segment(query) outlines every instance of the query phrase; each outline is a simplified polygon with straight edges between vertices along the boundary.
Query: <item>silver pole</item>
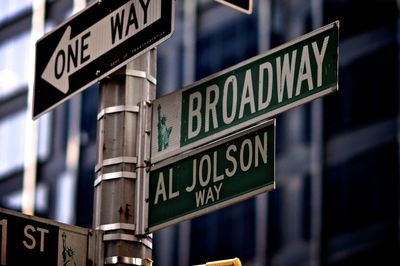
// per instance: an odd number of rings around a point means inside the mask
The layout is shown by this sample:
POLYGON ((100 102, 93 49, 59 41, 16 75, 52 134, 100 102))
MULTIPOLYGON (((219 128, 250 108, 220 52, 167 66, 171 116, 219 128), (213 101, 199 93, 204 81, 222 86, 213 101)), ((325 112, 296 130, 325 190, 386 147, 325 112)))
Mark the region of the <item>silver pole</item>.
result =
POLYGON ((147 218, 147 210, 145 202, 148 187, 146 183, 148 179, 147 163, 149 159, 150 143, 150 113, 151 101, 155 99, 156 67, 156 50, 153 49, 134 60, 108 78, 103 79, 100 84, 99 105, 97 128, 97 140, 96 179, 94 183, 94 226, 102 239, 98 241, 95 250, 95 265, 151 265, 152 251, 152 238, 145 234, 147 218))

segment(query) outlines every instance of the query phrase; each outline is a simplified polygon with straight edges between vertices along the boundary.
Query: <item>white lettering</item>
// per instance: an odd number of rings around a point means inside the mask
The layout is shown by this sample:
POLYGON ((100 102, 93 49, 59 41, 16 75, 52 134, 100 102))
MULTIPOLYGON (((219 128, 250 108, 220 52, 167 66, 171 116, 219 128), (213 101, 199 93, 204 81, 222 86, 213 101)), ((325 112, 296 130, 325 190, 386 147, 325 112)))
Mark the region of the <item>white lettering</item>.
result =
POLYGON ((292 52, 291 64, 289 64, 289 54, 285 54, 284 57, 283 62, 283 66, 281 66, 281 57, 277 57, 276 61, 277 73, 277 81, 278 99, 279 103, 282 102, 283 98, 285 83, 287 84, 286 88, 287 88, 288 99, 291 99, 293 94, 293 84, 295 68, 296 56, 297 52, 296 50, 292 52))
POLYGON ((213 165, 214 163, 213 172, 213 182, 215 183, 223 180, 224 179, 224 175, 223 174, 218 176, 218 171, 217 167, 218 163, 217 159, 218 161, 217 151, 215 151, 213 155, 213 165))
POLYGON ((273 70, 272 65, 269 61, 259 66, 259 81, 258 102, 258 111, 260 111, 266 108, 270 105, 272 97, 273 77, 273 70), (265 102, 263 101, 264 81, 264 75, 265 69, 267 69, 268 77, 267 96, 267 98, 265 102))
POLYGON ((32 234, 30 232, 34 233, 36 231, 34 227, 31 225, 26 225, 24 229, 24 235, 29 239, 31 243, 28 243, 28 241, 24 240, 23 243, 26 248, 31 250, 35 248, 36 244, 36 240, 32 234))
POLYGON ((189 97, 189 101, 188 124, 188 138, 190 139, 197 136, 200 132, 201 128, 201 122, 202 124, 201 117, 201 93, 199 92, 194 92, 196 93, 192 93, 189 97), (193 129, 194 125, 194 119, 196 119, 197 125, 195 129, 193 129), (194 109, 194 103, 195 99, 197 104, 196 109, 194 109))
POLYGON ((179 191, 177 191, 173 192, 173 168, 170 168, 169 171, 169 195, 168 199, 171 199, 179 196, 179 191))
POLYGON ((230 171, 227 167, 225 170, 225 172, 226 176, 230 177, 234 176, 237 170, 237 162, 235 158, 235 157, 230 154, 231 151, 236 152, 237 150, 237 149, 235 145, 231 145, 227 148, 226 153, 226 159, 232 163, 232 168, 230 171))
POLYGON ((306 80, 308 84, 308 89, 311 90, 313 89, 312 75, 310 63, 310 59, 309 55, 308 46, 304 46, 302 52, 300 66, 299 72, 296 89, 296 95, 297 97, 300 93, 301 87, 304 80, 306 80))
POLYGON ((211 202, 214 202, 214 199, 212 187, 209 187, 208 190, 205 204, 208 204, 211 199, 211 202))
POLYGON ((197 171, 197 159, 194 159, 193 162, 193 166, 192 181, 192 185, 190 187, 186 187, 186 191, 188 192, 192 192, 196 185, 197 171))
POLYGON ((222 187, 222 184, 224 183, 220 183, 218 187, 215 185, 214 186, 215 191, 217 194, 216 200, 219 200, 219 194, 222 187))
POLYGON ((208 185, 210 181, 211 177, 211 160, 210 156, 206 154, 200 159, 199 168, 199 182, 202 187, 204 187, 208 185), (204 162, 206 162, 206 168, 207 166, 206 172, 206 176, 203 175, 204 162))
POLYGON ((245 105, 250 103, 250 111, 252 115, 256 110, 255 105, 253 88, 251 70, 247 70, 245 76, 244 86, 242 94, 240 109, 239 114, 239 119, 243 118, 245 105))
POLYGON ((206 88, 206 96, 205 117, 205 132, 208 132, 210 129, 210 116, 212 117, 213 127, 213 128, 217 128, 218 126, 217 114, 216 110, 216 106, 218 102, 219 96, 219 89, 217 85, 212 85, 206 88), (211 95, 212 91, 214 95, 214 99, 211 103, 211 95))
POLYGON ((263 163, 266 164, 267 164, 267 147, 268 133, 266 132, 264 132, 264 142, 262 145, 259 134, 256 136, 255 141, 255 167, 258 167, 259 163, 259 155, 261 155, 263 163))
POLYGON ((49 230, 48 229, 40 228, 38 226, 37 231, 41 232, 40 233, 40 252, 44 252, 44 243, 45 238, 44 234, 49 233, 49 230))
POLYGON ((196 207, 198 207, 204 205, 204 201, 205 191, 204 189, 200 191, 198 191, 195 193, 196 201, 196 207))
POLYGON ((253 158, 253 147, 250 139, 247 139, 242 142, 240 153, 240 165, 241 169, 243 172, 247 172, 251 167, 252 162, 253 158), (245 156, 244 149, 245 151, 245 146, 248 146, 248 160, 246 165, 245 163, 245 156))
POLYGON ((236 77, 232 75, 225 81, 223 95, 223 111, 222 109, 223 120, 225 124, 229 124, 233 122, 235 118, 237 106, 237 81, 236 77), (233 88, 232 89, 232 101, 230 107, 231 105, 231 113, 228 117, 228 110, 227 112, 228 105, 227 101, 228 95, 228 91, 229 87, 233 88), (229 86, 229 84, 233 85, 229 86))
POLYGON ((166 201, 167 199, 167 195, 165 187, 164 178, 163 174, 164 173, 160 172, 158 180, 157 187, 154 204, 158 204, 159 197, 162 196, 162 201, 166 201))
POLYGON ((315 57, 317 65, 317 87, 318 87, 322 85, 322 66, 325 55, 325 54, 329 39, 329 35, 324 38, 323 45, 320 53, 316 42, 313 42, 312 44, 313 50, 315 57))
POLYGON ((215 185, 211 187, 205 188, 201 190, 196 192, 195 195, 196 203, 196 207, 199 207, 209 203, 215 202, 217 199, 217 202, 220 198, 220 193, 222 186, 223 182, 218 185, 219 186, 215 185))

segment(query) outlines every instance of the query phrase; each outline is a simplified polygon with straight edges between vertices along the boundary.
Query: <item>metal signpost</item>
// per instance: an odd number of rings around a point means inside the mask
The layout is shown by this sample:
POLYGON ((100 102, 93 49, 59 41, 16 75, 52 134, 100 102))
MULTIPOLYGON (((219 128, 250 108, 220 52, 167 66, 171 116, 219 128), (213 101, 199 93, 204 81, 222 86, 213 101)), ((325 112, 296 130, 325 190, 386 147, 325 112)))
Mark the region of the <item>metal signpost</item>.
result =
POLYGON ((338 90, 338 33, 339 23, 335 22, 260 55, 197 82, 181 90, 157 99, 153 105, 152 156, 152 163, 156 163, 175 155, 195 148, 247 127, 288 110, 338 90))
MULTIPOLYGON (((105 264, 119 265, 124 264, 146 266, 151 264, 152 239, 144 231, 147 215, 146 203, 148 186, 148 174, 146 162, 150 161, 150 139, 149 135, 151 119, 150 104, 155 97, 156 89, 154 82, 156 74, 156 51, 153 49, 130 62, 121 70, 101 82, 100 87, 98 120, 97 124, 98 132, 96 143, 97 151, 96 178, 94 182, 94 200, 93 225, 96 229, 104 232, 103 243, 97 246, 96 253, 103 259, 105 264)), ((96 262, 101 265, 101 259, 96 262)))
MULTIPOLYGON (((37 42, 33 116, 37 118, 97 81, 101 81, 98 119, 96 173, 94 184, 94 237, 90 237, 91 231, 0 209, 1 265, 69 265, 85 265, 89 259, 96 265, 152 265, 152 238, 148 233, 238 202, 275 188, 275 120, 266 120, 289 109, 338 90, 338 21, 260 55, 197 82, 179 91, 155 100, 156 90, 156 46, 170 37, 174 27, 175 0, 97 0, 37 42)), ((251 13, 252 1, 217 0, 251 13)))
POLYGON ((215 0, 218 2, 231 7, 247 14, 251 14, 253 9, 253 0, 215 0))
POLYGON ((34 89, 34 100, 33 115, 35 119, 89 86, 120 68, 132 59, 156 46, 170 37, 173 31, 173 19, 175 0, 115 0, 111 1, 97 0, 85 9, 72 17, 56 29, 39 40, 36 45, 36 63, 34 89))
POLYGON ((209 145, 204 146, 194 151, 171 158, 155 165, 150 172, 149 202, 149 231, 151 232, 182 221, 193 218, 241 201, 275 188, 275 119, 261 124, 226 137, 209 145))
POLYGON ((1 256, 0 265, 9 266, 32 265, 56 265, 60 266, 71 265, 88 265, 88 260, 89 249, 93 248, 92 243, 91 232, 87 229, 72 226, 59 223, 45 219, 25 215, 12 211, 0 209, 0 234, 1 256))

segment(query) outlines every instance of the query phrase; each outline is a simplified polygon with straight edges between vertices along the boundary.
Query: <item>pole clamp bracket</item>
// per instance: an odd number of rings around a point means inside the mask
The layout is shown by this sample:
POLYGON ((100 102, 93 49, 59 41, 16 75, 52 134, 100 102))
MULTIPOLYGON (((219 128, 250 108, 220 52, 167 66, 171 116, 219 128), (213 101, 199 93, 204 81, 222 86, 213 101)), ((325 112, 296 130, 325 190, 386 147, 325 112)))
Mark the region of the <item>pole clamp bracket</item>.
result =
POLYGON ((105 258, 105 262, 104 260, 105 265, 109 265, 122 264, 140 266, 151 266, 153 265, 153 261, 150 259, 145 259, 130 257, 116 256, 112 256, 114 257, 109 257, 105 258))
POLYGON ((103 239, 103 241, 123 241, 136 242, 141 243, 151 249, 152 249, 152 242, 151 238, 139 238, 132 234, 116 233, 112 234, 104 234, 103 239))
POLYGON ((135 224, 121 223, 115 223, 111 224, 107 224, 101 225, 97 227, 96 226, 96 230, 109 231, 124 230, 135 231, 136 227, 135 224))
POLYGON ((95 173, 97 173, 102 167, 107 166, 115 165, 124 163, 133 164, 137 164, 137 157, 130 157, 124 156, 122 157, 118 157, 107 159, 104 160, 95 166, 95 173))
POLYGON ((139 106, 120 105, 119 106, 115 106, 107 107, 103 109, 99 112, 97 116, 97 120, 99 120, 106 114, 118 113, 123 112, 139 113, 139 106))
POLYGON ((157 85, 157 79, 150 74, 145 71, 140 70, 128 69, 123 69, 114 73, 114 75, 124 75, 133 77, 138 78, 146 79, 147 80, 154 85, 157 85))
POLYGON ((136 172, 129 172, 121 171, 123 172, 118 172, 110 173, 99 175, 96 179, 94 183, 94 186, 97 187, 101 182, 110 180, 121 179, 136 179, 136 172))

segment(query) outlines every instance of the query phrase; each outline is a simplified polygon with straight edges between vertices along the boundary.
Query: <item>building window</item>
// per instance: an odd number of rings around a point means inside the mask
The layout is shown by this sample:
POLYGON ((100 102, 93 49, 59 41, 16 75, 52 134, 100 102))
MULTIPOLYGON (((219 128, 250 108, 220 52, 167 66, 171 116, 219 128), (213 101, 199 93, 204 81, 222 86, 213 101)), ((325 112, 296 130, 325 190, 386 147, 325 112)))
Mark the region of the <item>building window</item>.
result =
POLYGON ((7 174, 18 169, 22 169, 24 161, 25 127, 26 129, 26 110, 24 110, 16 113, 7 117, 0 121, 0 177, 3 177, 7 174))
POLYGON ((222 258, 229 258, 238 257, 243 261, 247 261, 254 257, 255 245, 255 236, 254 232, 255 224, 255 199, 250 199, 245 201, 220 210, 201 217, 197 219, 192 219, 191 242, 191 250, 196 251, 191 254, 190 264, 197 264, 209 261, 218 260, 222 258))
MULTIPOLYGON (((0 179, 10 173, 14 171, 22 170, 24 164, 24 160, 26 129, 27 110, 23 109, 8 116, 1 120, 0 121, 0 179)), ((51 114, 47 114, 40 119, 39 124, 38 150, 37 151, 39 160, 43 161, 48 158, 50 151, 50 142, 51 114)))
POLYGON ((324 181, 324 209, 328 210, 324 215, 324 221, 330 221, 325 224, 325 230, 327 237, 333 238, 337 236, 375 224, 384 223, 388 221, 394 221, 398 219, 398 211, 399 207, 398 200, 399 175, 398 164, 399 159, 398 154, 398 147, 395 142, 391 142, 376 149, 369 152, 348 160, 343 164, 329 168, 324 181))
POLYGON ((1 22, 22 12, 30 8, 32 4, 32 0, 1 0, 0 3, 0 22, 1 22))
POLYGON ((245 19, 241 19, 233 24, 227 24, 220 27, 211 32, 200 34, 197 41, 197 46, 196 79, 198 80, 202 78, 215 73, 225 68, 230 67, 257 54, 257 43, 256 39, 257 35, 255 23, 249 16, 249 18, 245 17, 245 19))
POLYGON ((17 92, 27 88, 29 72, 29 53, 30 35, 28 30, 12 39, 10 39, 0 45, 0 100, 13 94, 17 92))

